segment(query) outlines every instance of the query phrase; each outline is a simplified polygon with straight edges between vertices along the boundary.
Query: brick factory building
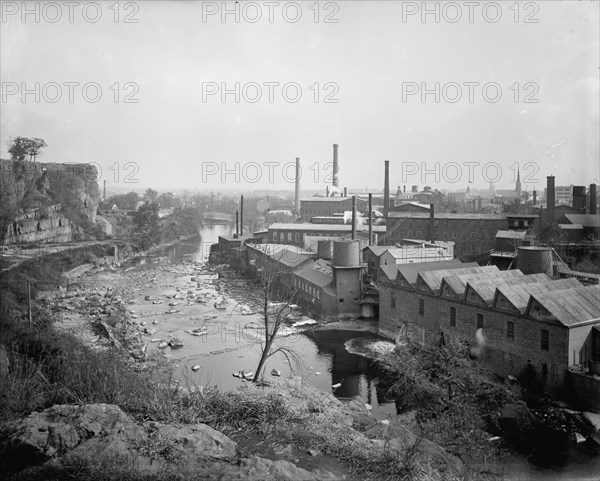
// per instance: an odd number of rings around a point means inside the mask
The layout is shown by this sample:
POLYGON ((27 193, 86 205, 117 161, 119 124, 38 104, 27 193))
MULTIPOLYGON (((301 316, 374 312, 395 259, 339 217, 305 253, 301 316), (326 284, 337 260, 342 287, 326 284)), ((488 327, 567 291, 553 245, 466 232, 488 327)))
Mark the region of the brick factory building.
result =
POLYGON ((394 282, 380 283, 379 332, 388 338, 400 339, 405 336, 415 339, 424 344, 438 342, 442 336, 454 336, 474 344, 479 328, 486 341, 483 360, 500 376, 512 375, 532 380, 546 390, 569 395, 576 393, 579 401, 589 408, 600 409, 600 382, 593 376, 600 373, 600 286, 583 286, 577 279, 552 279, 544 273, 525 274, 519 270, 499 271, 496 266, 477 267, 456 263, 443 269, 431 270, 427 263, 402 266, 394 282))

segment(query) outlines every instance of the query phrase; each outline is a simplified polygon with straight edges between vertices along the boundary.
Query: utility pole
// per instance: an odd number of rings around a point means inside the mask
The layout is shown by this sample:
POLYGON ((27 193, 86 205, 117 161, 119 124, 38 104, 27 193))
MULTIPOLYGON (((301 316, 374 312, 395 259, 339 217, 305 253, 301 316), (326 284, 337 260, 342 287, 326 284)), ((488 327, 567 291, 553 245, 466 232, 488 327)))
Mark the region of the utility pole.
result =
POLYGON ((31 300, 31 281, 29 280, 27 281, 28 287, 28 301, 29 321, 29 329, 31 332, 32 328, 32 319, 31 300))

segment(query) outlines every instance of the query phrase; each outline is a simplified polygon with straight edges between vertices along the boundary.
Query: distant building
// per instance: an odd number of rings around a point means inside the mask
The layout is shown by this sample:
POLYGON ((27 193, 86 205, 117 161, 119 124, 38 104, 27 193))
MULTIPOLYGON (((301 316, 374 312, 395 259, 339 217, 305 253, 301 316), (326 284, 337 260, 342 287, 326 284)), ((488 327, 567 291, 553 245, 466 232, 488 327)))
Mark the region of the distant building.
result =
MULTIPOLYGON (((344 212, 352 210, 352 197, 308 197, 300 200, 301 207, 300 208, 302 222, 308 222, 314 217, 329 217, 335 214, 343 214, 344 212)), ((362 198, 356 198, 356 207, 358 212, 366 213, 368 209, 368 202, 362 198)))
MULTIPOLYGON (((322 224, 300 223, 296 224, 284 223, 277 223, 269 226, 269 242, 293 245, 300 247, 305 246, 305 236, 334 237, 343 237, 352 233, 352 224, 322 224)), ((379 235, 385 232, 386 228, 384 225, 373 225, 373 234, 379 235)), ((368 226, 364 224, 357 226, 357 232, 368 232, 368 226)))

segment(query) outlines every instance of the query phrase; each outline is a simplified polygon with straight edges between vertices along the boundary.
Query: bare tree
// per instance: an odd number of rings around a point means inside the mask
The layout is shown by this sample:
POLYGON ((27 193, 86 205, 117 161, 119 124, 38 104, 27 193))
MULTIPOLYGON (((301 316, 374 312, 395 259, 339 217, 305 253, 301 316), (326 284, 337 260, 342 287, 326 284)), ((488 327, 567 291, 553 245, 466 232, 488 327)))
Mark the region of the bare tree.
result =
POLYGON ((261 356, 253 379, 255 383, 261 378, 265 363, 271 357, 277 354, 283 354, 288 361, 292 369, 300 364, 300 358, 294 350, 286 346, 275 346, 277 336, 284 321, 292 310, 291 306, 297 295, 297 289, 293 285, 291 273, 283 270, 279 261, 282 256, 289 255, 288 251, 284 250, 272 257, 266 255, 259 261, 254 264, 259 277, 261 288, 252 300, 258 307, 263 317, 263 323, 265 334, 264 341, 261 345, 261 356))

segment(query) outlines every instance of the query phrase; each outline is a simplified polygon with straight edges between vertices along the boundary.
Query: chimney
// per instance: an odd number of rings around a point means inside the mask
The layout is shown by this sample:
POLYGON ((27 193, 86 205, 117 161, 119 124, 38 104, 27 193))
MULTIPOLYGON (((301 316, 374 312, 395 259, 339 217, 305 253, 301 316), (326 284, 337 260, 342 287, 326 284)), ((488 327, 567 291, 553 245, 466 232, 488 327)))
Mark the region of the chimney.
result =
POLYGON ((405 194, 406 190, 406 185, 404 185, 403 187, 403 191, 405 194))
POLYGON ((333 144, 333 183, 332 181, 333 186, 337 188, 339 184, 339 180, 338 176, 339 172, 338 155, 338 144, 333 144))
POLYGON ((432 202, 430 205, 430 211, 429 228, 430 240, 431 242, 435 242, 435 231, 434 227, 435 215, 435 206, 432 202))
POLYGON ((555 176, 547 176, 547 202, 546 225, 551 224, 555 222, 555 176))
POLYGON ((235 223, 236 221, 236 228, 235 233, 236 231, 236 236, 239 235, 239 211, 236 210, 235 223))
POLYGON ((572 203, 573 207, 578 209, 585 213, 586 207, 586 190, 585 186, 573 186, 572 195, 572 203))
POLYGON ((596 184, 590 184, 589 191, 590 202, 589 207, 589 213, 593 215, 596 215, 597 211, 597 201, 596 184))
POLYGON ((534 206, 537 204, 537 194, 536 190, 533 190, 533 197, 532 202, 534 206))
POLYGON ((329 185, 326 185, 326 197, 329 197, 329 185))
POLYGON ((106 201, 106 182, 108 181, 104 180, 103 185, 103 201, 106 201))
POLYGON ((372 193, 368 193, 368 199, 369 219, 369 241, 368 245, 371 246, 372 244, 372 237, 373 239, 372 230, 372 193))
POLYGON ((296 215, 300 215, 300 181, 301 173, 300 162, 300 158, 296 158, 296 167, 295 190, 295 205, 296 215))
POLYGON ((352 196, 352 237, 351 235, 352 240, 355 240, 356 236, 356 196, 352 196))
POLYGON ((385 163, 384 189, 384 199, 383 214, 385 220, 388 216, 389 206, 389 160, 386 160, 385 163))
POLYGON ((243 235, 243 215, 244 201, 244 197, 245 196, 241 195, 240 206, 240 230, 239 232, 240 236, 243 235))
POLYGON ((344 187, 344 197, 347 197, 347 187, 344 187))

